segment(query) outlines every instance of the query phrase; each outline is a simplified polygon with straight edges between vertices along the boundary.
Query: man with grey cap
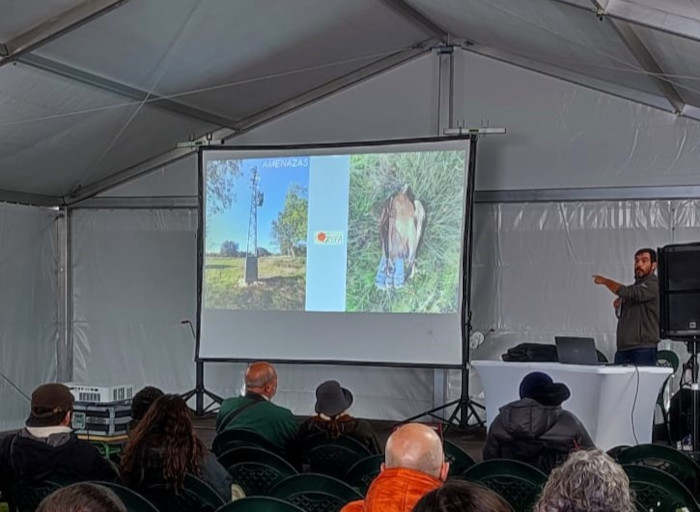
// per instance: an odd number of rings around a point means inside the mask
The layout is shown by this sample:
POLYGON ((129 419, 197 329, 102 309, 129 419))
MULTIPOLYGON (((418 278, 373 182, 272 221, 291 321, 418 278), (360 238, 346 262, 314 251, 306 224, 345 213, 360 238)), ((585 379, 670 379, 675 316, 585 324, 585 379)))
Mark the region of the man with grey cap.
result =
POLYGON ((77 438, 72 432, 71 425, 74 398, 68 387, 57 383, 51 383, 38 386, 31 395, 31 411, 26 423, 26 427, 14 435, 4 438, 0 444, 0 489, 11 496, 16 485, 29 485, 53 478, 71 481, 95 480, 112 481, 116 479, 116 471, 100 454, 96 448, 88 443, 77 438))
POLYGON ((305 440, 323 433, 328 439, 336 439, 341 436, 352 437, 367 447, 372 454, 381 454, 381 448, 371 425, 367 421, 355 418, 347 413, 353 402, 353 396, 349 389, 343 388, 336 380, 324 381, 317 388, 315 410, 316 414, 303 423, 299 431, 297 445, 303 447, 305 440))

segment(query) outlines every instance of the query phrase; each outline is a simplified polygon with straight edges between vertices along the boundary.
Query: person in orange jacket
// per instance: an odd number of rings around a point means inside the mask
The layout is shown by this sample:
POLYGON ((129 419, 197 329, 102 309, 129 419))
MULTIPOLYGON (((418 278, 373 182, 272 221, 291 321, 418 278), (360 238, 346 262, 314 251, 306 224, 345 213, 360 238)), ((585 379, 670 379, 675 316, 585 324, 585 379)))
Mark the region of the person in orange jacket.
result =
POLYGON ((385 461, 382 465, 380 473, 370 486, 364 500, 353 501, 344 506, 341 512, 410 512, 418 501, 427 493, 439 487, 446 478, 449 470, 449 463, 445 462, 441 440, 434 430, 422 424, 413 423, 402 426, 389 437, 385 449, 385 461))

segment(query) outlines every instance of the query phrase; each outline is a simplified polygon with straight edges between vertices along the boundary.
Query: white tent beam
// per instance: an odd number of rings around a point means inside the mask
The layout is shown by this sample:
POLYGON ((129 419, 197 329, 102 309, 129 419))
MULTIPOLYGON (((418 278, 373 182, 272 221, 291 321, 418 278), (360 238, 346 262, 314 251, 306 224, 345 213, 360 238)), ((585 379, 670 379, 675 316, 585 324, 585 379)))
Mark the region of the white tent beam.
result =
POLYGON ((434 21, 404 0, 378 0, 382 3, 386 5, 409 21, 413 23, 418 27, 422 29, 426 34, 443 42, 448 44, 450 37, 450 33, 434 21))
POLYGON ((321 100, 349 87, 356 85, 429 52, 438 41, 426 40, 412 47, 392 54, 386 57, 373 62, 354 71, 314 88, 291 99, 242 119, 237 125, 236 134, 224 134, 220 137, 215 134, 214 139, 221 138, 225 140, 252 130, 261 125, 321 100))
MULTIPOLYGON (((211 140, 216 141, 226 141, 293 112, 357 84, 361 83, 429 52, 439 42, 431 38, 411 47, 394 53, 352 72, 321 85, 275 106, 263 110, 240 121, 233 130, 224 128, 206 134, 197 140, 204 142, 211 140)), ((161 168, 195 153, 198 148, 193 147, 177 147, 147 160, 80 188, 63 198, 66 205, 73 206, 85 200, 96 196, 110 189, 161 168)))
MULTIPOLYGON (((474 44, 463 48, 467 51, 526 69, 548 76, 630 101, 668 112, 672 112, 672 108, 666 98, 605 81, 560 67, 479 44, 474 44)), ((685 106, 684 116, 700 120, 700 116, 694 117, 699 113, 685 106)))
POLYGON ((663 9, 663 2, 659 2, 653 7, 638 4, 629 0, 597 0, 598 7, 592 4, 590 8, 581 5, 570 0, 552 0, 558 3, 593 12, 599 15, 631 23, 669 34, 700 42, 700 19, 688 17, 669 12, 663 9))
MULTIPOLYGON (((615 31, 630 51, 643 70, 648 73, 650 77, 655 83, 660 92, 668 101, 676 114, 681 114, 685 106, 685 102, 677 90, 668 79, 663 69, 633 29, 627 22, 608 17, 607 18, 615 31)), ((605 12, 610 6, 610 0, 591 0, 593 5, 599 13, 605 12)))
POLYGON ((30 52, 46 44, 52 40, 69 32, 127 2, 129 0, 87 0, 51 18, 3 43, 4 51, 0 52, 0 66, 13 61, 22 55, 30 52))
POLYGON ((700 186, 641 186, 639 187, 629 187, 546 189, 496 190, 476 190, 475 195, 475 203, 515 203, 548 202, 593 201, 653 200, 664 200, 700 198, 700 186))
POLYGON ((198 208, 198 196, 139 196, 135 197, 113 196, 104 196, 102 197, 95 197, 82 201, 71 208, 72 210, 79 209, 126 209, 130 210, 141 209, 149 209, 147 210, 159 209, 174 210, 179 209, 192 210, 198 208))
POLYGON ((206 111, 166 98, 162 98, 155 94, 102 77, 44 57, 30 54, 19 57, 17 61, 21 64, 103 90, 120 96, 138 101, 148 101, 148 105, 153 106, 190 118, 200 120, 215 126, 233 128, 235 120, 206 111))
POLYGON ((10 190, 0 190, 0 202, 12 203, 25 205, 45 207, 58 207, 63 204, 63 200, 61 197, 23 192, 10 190))

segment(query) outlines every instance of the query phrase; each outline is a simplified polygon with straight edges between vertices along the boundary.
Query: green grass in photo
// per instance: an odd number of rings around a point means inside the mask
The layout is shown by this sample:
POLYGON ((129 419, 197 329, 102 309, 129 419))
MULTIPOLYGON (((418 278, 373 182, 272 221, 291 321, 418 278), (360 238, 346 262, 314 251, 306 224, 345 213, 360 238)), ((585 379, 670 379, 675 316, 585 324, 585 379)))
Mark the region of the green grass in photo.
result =
POLYGON ((465 151, 434 151, 418 153, 355 155, 351 156, 346 311, 361 312, 413 312, 444 313, 457 312, 459 294, 461 263, 460 253, 465 195, 465 151), (407 280, 403 288, 386 290, 376 288, 375 278, 382 254, 378 227, 382 206, 389 196, 401 188, 406 183, 425 208, 426 214, 423 236, 416 253, 416 268, 414 277, 407 280))
POLYGON ((244 271, 245 257, 235 257, 206 256, 204 268, 204 307, 212 309, 256 310, 303 310, 305 303, 305 275, 306 257, 276 256, 258 257, 258 281, 249 285, 244 284, 244 271))

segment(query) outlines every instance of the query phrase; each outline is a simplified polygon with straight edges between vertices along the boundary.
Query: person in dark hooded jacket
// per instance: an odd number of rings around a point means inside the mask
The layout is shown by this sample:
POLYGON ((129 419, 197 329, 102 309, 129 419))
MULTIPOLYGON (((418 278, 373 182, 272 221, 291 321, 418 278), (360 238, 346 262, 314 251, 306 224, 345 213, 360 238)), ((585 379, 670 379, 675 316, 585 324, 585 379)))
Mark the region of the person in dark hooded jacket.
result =
POLYGON ((593 448, 594 444, 585 428, 575 415, 568 411, 562 409, 561 404, 570 397, 570 391, 564 383, 554 383, 550 376, 541 372, 532 372, 523 379, 520 386, 520 399, 501 407, 498 415, 491 424, 483 451, 484 460, 495 458, 515 459, 530 464, 548 474, 555 467, 562 463, 572 450, 593 448))
POLYGON ((72 433, 71 422, 73 407, 73 396, 66 386, 56 383, 40 385, 32 394, 30 415, 26 422, 26 427, 15 434, 4 438, 0 444, 0 489, 10 497, 18 486, 25 485, 30 487, 51 478, 74 482, 91 480, 114 481, 117 476, 116 470, 107 460, 102 457, 97 448, 79 439, 72 433))

